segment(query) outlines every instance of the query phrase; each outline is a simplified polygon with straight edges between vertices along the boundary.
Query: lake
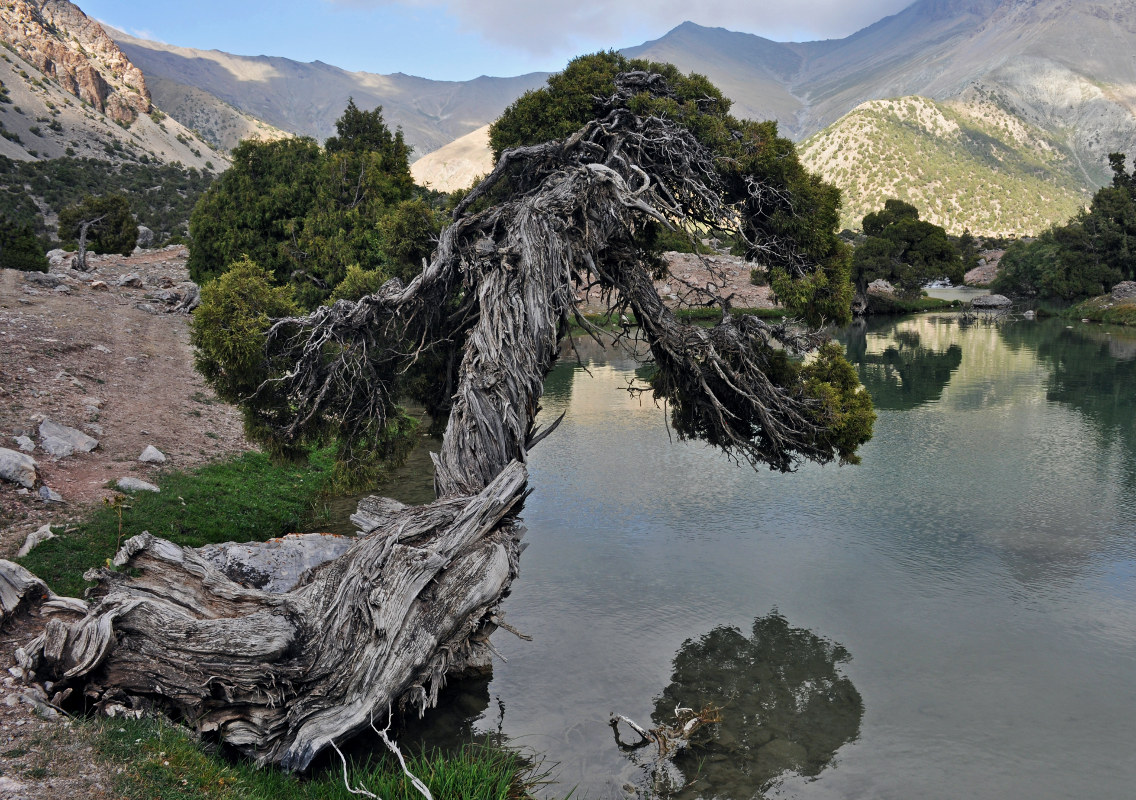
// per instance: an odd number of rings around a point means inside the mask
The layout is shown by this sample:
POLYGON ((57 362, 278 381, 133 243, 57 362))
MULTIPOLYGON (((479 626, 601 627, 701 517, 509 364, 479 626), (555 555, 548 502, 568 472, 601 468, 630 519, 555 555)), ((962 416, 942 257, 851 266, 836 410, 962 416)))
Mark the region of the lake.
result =
POLYGON ((460 684, 447 694, 447 708, 427 718, 427 740, 491 731, 558 764, 545 796, 626 797, 635 789, 689 798, 1130 798, 1136 785, 1136 332, 1050 320, 967 325, 949 313, 868 322, 840 334, 880 414, 859 467, 805 466, 794 474, 755 472, 700 444, 671 440, 661 410, 623 390, 639 365, 627 354, 583 347, 586 367, 562 361, 547 379, 542 420, 567 412, 562 427, 531 453, 531 495, 523 512, 528 547, 506 608, 508 622, 534 639, 526 643, 500 630, 493 641, 508 662, 497 663, 492 680, 460 684), (673 720, 674 705, 720 707, 719 738, 672 760, 658 762, 650 748, 621 749, 608 721, 614 711, 648 726, 673 720))

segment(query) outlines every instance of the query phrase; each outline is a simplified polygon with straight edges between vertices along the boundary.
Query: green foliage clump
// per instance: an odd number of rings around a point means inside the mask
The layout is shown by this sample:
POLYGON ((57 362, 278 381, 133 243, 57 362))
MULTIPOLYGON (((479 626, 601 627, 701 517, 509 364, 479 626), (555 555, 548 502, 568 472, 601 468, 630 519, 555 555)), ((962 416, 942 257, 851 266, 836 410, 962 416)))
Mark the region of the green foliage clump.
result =
POLYGON ((87 246, 94 253, 130 255, 137 243, 138 225, 131 212, 129 200, 121 194, 107 194, 102 196, 87 195, 78 203, 64 209, 59 216, 59 235, 64 244, 70 245, 78 242, 82 229, 86 224, 87 246))
MULTIPOLYGON (((682 125, 716 155, 724 200, 744 208, 749 223, 738 240, 753 242, 753 246, 738 245, 739 254, 762 262, 771 270, 771 282, 780 301, 814 325, 824 320, 842 322, 850 319, 851 291, 849 283, 850 253, 836 234, 840 205, 839 190, 806 171, 791 141, 778 135, 776 122, 740 121, 729 114, 731 103, 706 77, 696 74, 683 75, 674 65, 627 58, 611 51, 575 58, 564 71, 549 78, 547 87, 529 92, 513 103, 490 128, 490 142, 496 159, 507 149, 566 137, 596 117, 602 107, 597 99, 613 96, 617 74, 638 69, 664 75, 674 97, 656 97, 645 92, 632 99, 629 105, 636 114, 664 116, 682 125), (748 190, 753 180, 768 188, 757 198, 748 190)), ((646 253, 659 252, 660 224, 650 222, 638 236, 646 253)))
POLYGON ((0 268, 25 271, 48 272, 48 263, 40 242, 30 225, 12 222, 4 215, 0 213, 0 268))
POLYGON ((192 278, 201 283, 219 275, 245 255, 271 272, 276 285, 290 284, 301 308, 310 309, 328 299, 347 276, 348 267, 354 264, 365 272, 406 279, 420 271, 422 259, 429 256, 440 224, 431 205, 421 198, 409 173, 409 151, 400 130, 392 133, 384 123, 380 107, 370 112, 360 111, 351 101, 337 125, 338 135, 328 139, 324 149, 309 138, 243 142, 232 152, 233 164, 202 197, 189 219, 192 243, 188 266, 192 278))
POLYGON ((812 421, 822 427, 821 442, 835 452, 841 464, 860 464, 856 449, 871 438, 876 417, 870 395, 860 383, 857 371, 845 358, 843 350, 838 344, 830 342, 820 349, 814 358, 801 368, 800 374, 807 395, 820 401, 812 413, 812 421))
POLYGON ((883 279, 895 286, 901 298, 910 299, 918 297, 922 286, 932 280, 945 278, 961 284, 964 273, 963 260, 942 227, 920 219, 919 210, 912 205, 897 199, 887 199, 882 210, 870 213, 863 220, 863 229, 866 239, 856 247, 852 261, 853 274, 857 292, 864 294, 872 280, 883 279))
MULTIPOLYGON (((414 443, 418 420, 402 412, 393 413, 386 426, 372 425, 340 436, 332 421, 320 418, 307 421, 290 440, 281 438, 278 431, 295 416, 290 398, 277 389, 271 378, 291 365, 273 363, 265 356, 265 336, 274 319, 297 315, 300 311, 289 285, 276 285, 270 272, 247 258, 235 262, 227 272, 202 286, 200 304, 191 321, 191 342, 195 346, 195 366, 222 399, 241 407, 246 434, 279 458, 300 458, 309 446, 337 441, 336 464, 329 486, 336 492, 374 485, 390 466, 404 461, 414 443)), ((340 288, 346 296, 365 291, 375 278, 353 266, 340 288)))
POLYGON ((1120 281, 1136 279, 1136 174, 1127 172, 1125 155, 1114 153, 1109 158, 1114 175, 1112 183, 1095 193, 1090 209, 1081 211, 1065 225, 1053 227, 1031 242, 1019 242, 1010 247, 1003 258, 993 286, 995 291, 1016 295, 1032 295, 1069 301, 1104 294, 1120 281))

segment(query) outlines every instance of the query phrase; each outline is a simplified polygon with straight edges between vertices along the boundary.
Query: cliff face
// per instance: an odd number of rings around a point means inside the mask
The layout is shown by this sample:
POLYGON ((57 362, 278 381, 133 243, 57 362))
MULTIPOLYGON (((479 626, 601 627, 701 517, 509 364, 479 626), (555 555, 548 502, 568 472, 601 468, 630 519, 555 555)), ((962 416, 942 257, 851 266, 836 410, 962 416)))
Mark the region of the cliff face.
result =
POLYGON ((151 112, 151 99, 142 72, 134 66, 98 23, 90 19, 75 5, 65 0, 15 0, 0 6, 0 39, 12 45, 20 56, 35 66, 46 76, 56 81, 62 89, 118 122, 130 124, 138 115, 151 112))

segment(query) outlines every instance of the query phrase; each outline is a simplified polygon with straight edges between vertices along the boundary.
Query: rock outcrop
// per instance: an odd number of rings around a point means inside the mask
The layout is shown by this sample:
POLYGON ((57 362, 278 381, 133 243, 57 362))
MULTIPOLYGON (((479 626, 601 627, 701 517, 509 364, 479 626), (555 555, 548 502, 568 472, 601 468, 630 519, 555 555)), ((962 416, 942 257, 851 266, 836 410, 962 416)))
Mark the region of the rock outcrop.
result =
POLYGON ((97 22, 89 18, 75 5, 65 0, 41 0, 37 2, 17 0, 0 5, 0 39, 12 45, 20 56, 33 64, 63 89, 117 122, 128 124, 151 110, 151 99, 143 74, 125 55, 97 22))

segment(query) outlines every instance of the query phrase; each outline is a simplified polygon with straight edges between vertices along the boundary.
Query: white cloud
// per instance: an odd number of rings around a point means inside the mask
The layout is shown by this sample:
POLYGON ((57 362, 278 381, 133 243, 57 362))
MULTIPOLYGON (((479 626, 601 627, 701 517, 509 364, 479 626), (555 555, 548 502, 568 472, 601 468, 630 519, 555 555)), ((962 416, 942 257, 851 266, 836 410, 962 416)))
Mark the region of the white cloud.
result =
POLYGON ((536 54, 589 46, 619 46, 638 42, 633 37, 655 37, 686 20, 705 25, 755 33, 781 40, 843 37, 909 5, 913 0, 757 0, 706 0, 694 4, 687 0, 625 0, 615 3, 605 0, 577 0, 553 2, 542 0, 325 0, 333 5, 357 8, 374 8, 394 6, 440 9, 456 18, 464 29, 477 34, 492 43, 536 54))

